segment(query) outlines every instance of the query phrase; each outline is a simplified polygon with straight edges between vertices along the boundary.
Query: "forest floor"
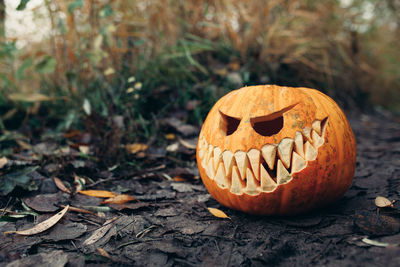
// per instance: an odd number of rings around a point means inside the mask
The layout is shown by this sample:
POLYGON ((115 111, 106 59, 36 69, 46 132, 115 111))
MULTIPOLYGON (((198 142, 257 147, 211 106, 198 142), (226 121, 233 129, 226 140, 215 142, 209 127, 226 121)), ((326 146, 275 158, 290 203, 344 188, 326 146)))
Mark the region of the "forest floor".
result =
POLYGON ((125 169, 121 166, 106 168, 98 163, 84 147, 61 149, 51 139, 41 138, 41 142, 34 145, 19 143, 26 148, 0 161, 0 172, 3 194, 0 198, 0 266, 72 266, 95 265, 175 266, 371 266, 400 266, 400 205, 397 201, 392 208, 377 209, 374 200, 378 195, 393 200, 400 200, 400 120, 389 115, 352 113, 348 116, 358 142, 356 174, 352 186, 340 200, 330 205, 303 215, 294 217, 270 217, 252 216, 225 208, 211 198, 198 176, 193 146, 198 129, 194 128, 192 136, 180 138, 179 127, 191 130, 190 126, 177 126, 176 138, 181 140, 166 150, 175 152, 165 154, 165 149, 131 147, 137 158, 148 162, 147 167, 140 170, 125 169), (131 196, 134 200, 121 204, 102 203, 105 199, 74 192, 79 188, 105 190, 131 196), (72 206, 61 219, 51 227, 44 226, 45 231, 36 234, 29 228, 57 214, 66 205, 72 206), (208 207, 216 208, 225 212, 231 218, 218 218, 209 213, 208 207), (172 155, 185 154, 186 163, 172 155), (26 229, 29 235, 23 235, 13 232, 26 229), (60 177, 56 185, 54 176, 60 177))

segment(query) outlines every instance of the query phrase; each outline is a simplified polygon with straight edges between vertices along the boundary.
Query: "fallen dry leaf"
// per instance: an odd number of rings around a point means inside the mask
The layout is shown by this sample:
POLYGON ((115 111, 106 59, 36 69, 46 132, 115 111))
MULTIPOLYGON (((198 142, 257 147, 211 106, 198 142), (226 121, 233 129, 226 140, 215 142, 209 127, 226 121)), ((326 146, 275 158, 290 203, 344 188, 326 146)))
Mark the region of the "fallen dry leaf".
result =
POLYGON ((215 217, 222 218, 226 218, 230 219, 230 217, 228 216, 222 211, 218 209, 214 208, 207 208, 211 214, 215 216, 215 217))
POLYGON ((67 205, 66 207, 55 215, 29 229, 18 231, 12 231, 4 232, 4 234, 17 233, 15 234, 24 235, 34 235, 42 232, 45 231, 55 225, 65 214, 68 210, 69 206, 67 205))
POLYGON ((133 144, 129 144, 125 146, 126 149, 129 153, 134 154, 138 153, 139 152, 147 150, 147 147, 149 147, 145 144, 139 143, 135 143, 133 144))
POLYGON ((31 150, 32 148, 32 146, 28 143, 21 140, 16 140, 16 143, 22 148, 26 150, 31 150))
POLYGON ((58 188, 62 191, 66 193, 71 194, 71 192, 64 184, 59 178, 55 177, 53 178, 55 185, 56 183, 57 188, 58 188))
POLYGON ((90 148, 89 146, 84 145, 80 145, 79 147, 79 151, 84 154, 86 155, 89 154, 90 148))
POLYGON ((107 199, 102 202, 101 204, 122 204, 130 201, 135 200, 132 196, 125 194, 121 194, 107 199))
POLYGON ((173 179, 174 181, 183 182, 187 180, 182 177, 178 175, 174 177, 173 179))
POLYGON ((175 134, 171 133, 164 135, 165 139, 170 140, 174 140, 175 138, 175 134))
POLYGON ((116 196, 116 194, 112 192, 104 190, 82 190, 77 192, 88 196, 94 197, 105 198, 111 198, 116 196))
POLYGON ((5 157, 1 157, 0 160, 0 169, 4 167, 8 162, 8 159, 5 157))
POLYGON ((386 198, 381 196, 377 196, 375 199, 375 205, 380 208, 385 208, 387 207, 394 208, 394 207, 393 203, 396 201, 392 200, 394 201, 390 201, 390 200, 386 198))
POLYGON ((178 140, 180 143, 181 144, 185 147, 189 149, 195 150, 197 146, 197 138, 195 139, 188 139, 186 140, 179 137, 178 140))
POLYGON ((179 143, 178 142, 174 142, 176 143, 171 144, 166 147, 166 151, 171 152, 175 152, 177 151, 179 147, 179 143))
POLYGON ((115 217, 111 219, 106 221, 103 225, 103 226, 93 232, 93 233, 89 238, 84 241, 83 245, 89 245, 93 244, 102 238, 108 231, 113 225, 113 222, 120 217, 115 217))
POLYGON ((97 248, 96 249, 100 255, 107 258, 112 261, 113 261, 113 260, 107 251, 106 251, 102 248, 99 247, 97 248))

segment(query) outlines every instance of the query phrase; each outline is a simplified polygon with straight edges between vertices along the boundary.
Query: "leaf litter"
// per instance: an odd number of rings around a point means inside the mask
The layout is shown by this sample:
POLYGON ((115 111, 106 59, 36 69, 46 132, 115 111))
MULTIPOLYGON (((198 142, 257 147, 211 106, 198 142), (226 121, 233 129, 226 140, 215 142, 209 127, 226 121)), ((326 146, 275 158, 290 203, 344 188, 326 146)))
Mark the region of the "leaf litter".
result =
MULTIPOLYGON (((166 133, 174 133, 165 142, 164 148, 149 142, 144 157, 128 153, 129 161, 118 163, 106 164, 79 153, 79 145, 88 145, 95 156, 97 146, 92 143, 95 137, 83 132, 71 134, 68 141, 70 145, 62 147, 66 153, 61 153, 58 147, 40 140, 43 144, 36 146, 34 141, 22 138, 27 143, 32 144, 16 154, 7 155, 8 162, 0 170, 5 176, 35 166, 35 171, 27 173, 27 183, 14 186, 11 193, 0 197, 0 232, 14 232, 18 229, 26 229, 31 221, 48 216, 47 205, 53 209, 69 205, 68 211, 61 220, 43 232, 22 238, 9 233, 0 239, 0 258, 5 264, 27 259, 31 265, 44 257, 43 250, 50 255, 63 255, 63 262, 86 256, 86 263, 105 263, 99 256, 105 252, 119 265, 183 265, 187 266, 204 264, 229 266, 264 265, 358 265, 388 263, 395 263, 398 258, 400 235, 398 225, 400 214, 396 208, 388 208, 398 196, 400 185, 396 147, 400 142, 392 141, 396 134, 391 123, 383 123, 381 119, 373 117, 367 131, 359 120, 354 119, 350 121, 359 141, 359 153, 356 176, 353 185, 342 199, 331 205, 302 216, 280 218, 251 216, 232 210, 227 210, 212 199, 202 184, 195 166, 195 135, 184 135, 170 124, 166 133), (52 164, 58 168, 44 168, 38 158, 29 157, 32 147, 44 154, 45 166, 52 164), (111 192, 116 198, 113 203, 109 196, 95 193, 91 196, 77 193, 89 189, 111 192), (375 199, 377 193, 386 199, 378 210, 372 201, 365 199, 375 199), (174 152, 165 153, 165 146, 175 142, 179 144, 174 152), (45 204, 40 202, 44 195, 56 194, 45 204), (162 156, 152 157, 151 152, 164 150, 162 156), (214 216, 207 207, 213 207, 221 212, 214 216), (51 192, 44 189, 43 183, 52 183, 51 192), (380 157, 372 156, 377 151, 382 151, 383 146, 385 151, 380 157), (130 196, 122 198, 125 203, 117 204, 120 195, 130 196), (36 196, 38 201, 24 204, 27 199, 33 200, 36 196), (58 178, 67 189, 63 188, 54 177, 58 178), (189 144, 178 140, 191 140, 189 144), (66 252, 57 254, 61 250, 66 252)), ((125 152, 125 144, 120 149, 125 152)), ((19 152, 23 149, 16 145, 19 152)))

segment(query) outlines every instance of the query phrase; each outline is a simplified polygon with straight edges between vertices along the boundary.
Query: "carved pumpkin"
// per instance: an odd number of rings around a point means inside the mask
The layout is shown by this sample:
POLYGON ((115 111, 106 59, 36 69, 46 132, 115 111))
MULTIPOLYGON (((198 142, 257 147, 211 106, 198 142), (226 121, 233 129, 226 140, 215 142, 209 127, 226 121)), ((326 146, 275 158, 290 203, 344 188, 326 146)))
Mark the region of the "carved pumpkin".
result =
POLYGON ((211 195, 219 202, 228 207, 252 214, 275 215, 273 214, 289 215, 300 213, 336 200, 344 194, 351 184, 355 172, 356 145, 354 136, 346 117, 336 103, 330 98, 317 90, 305 88, 293 88, 268 85, 246 87, 230 92, 219 100, 210 111, 202 127, 197 147, 197 162, 202 180, 211 195))

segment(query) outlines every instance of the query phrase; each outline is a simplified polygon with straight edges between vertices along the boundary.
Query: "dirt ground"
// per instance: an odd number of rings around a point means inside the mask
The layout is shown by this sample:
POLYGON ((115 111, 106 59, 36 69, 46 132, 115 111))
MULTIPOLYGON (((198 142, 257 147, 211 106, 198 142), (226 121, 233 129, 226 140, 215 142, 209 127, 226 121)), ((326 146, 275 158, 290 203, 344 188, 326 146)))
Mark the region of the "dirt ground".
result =
POLYGON ((69 210, 57 224, 43 233, 27 236, 12 234, 2 235, 7 231, 26 229, 34 224, 32 216, 6 221, 0 221, 0 266, 77 266, 90 265, 181 266, 400 266, 400 203, 395 203, 393 208, 377 209, 374 203, 375 196, 383 196, 391 200, 400 200, 400 120, 387 115, 379 114, 371 115, 351 114, 349 119, 357 139, 358 147, 357 165, 354 182, 343 198, 331 205, 304 215, 295 217, 266 217, 252 216, 225 208, 212 199, 198 178, 195 163, 193 159, 194 151, 184 151, 193 162, 188 167, 179 169, 179 161, 169 157, 163 158, 154 168, 135 173, 105 170, 93 163, 87 164, 75 161, 63 167, 63 171, 71 173, 90 173, 95 183, 90 189, 102 189, 126 193, 134 197, 137 201, 121 204, 101 205, 102 199, 78 194, 68 194, 61 191, 54 185, 50 163, 28 174, 38 185, 38 190, 21 195, 15 193, 1 197, 0 208, 14 210, 18 207, 17 200, 21 199, 33 210, 39 214, 37 222, 43 221, 56 213, 63 204, 96 212, 86 213, 69 210), (231 219, 218 218, 209 213, 207 207, 217 208, 225 212, 231 219), (182 179, 168 179, 178 175, 182 179), (88 241, 95 234, 96 238, 88 241))

